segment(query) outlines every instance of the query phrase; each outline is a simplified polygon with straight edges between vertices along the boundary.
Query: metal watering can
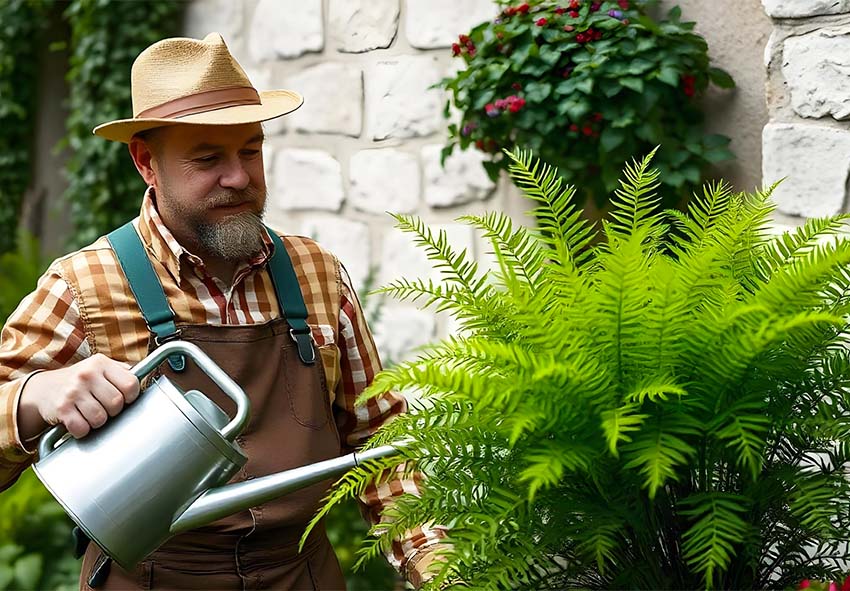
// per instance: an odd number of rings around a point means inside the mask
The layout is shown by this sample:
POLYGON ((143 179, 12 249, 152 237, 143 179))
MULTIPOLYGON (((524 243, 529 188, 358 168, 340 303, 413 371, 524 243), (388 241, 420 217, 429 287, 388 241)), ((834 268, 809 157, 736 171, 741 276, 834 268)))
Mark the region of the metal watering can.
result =
POLYGON ((225 485, 248 460, 235 440, 249 421, 250 403, 242 389, 198 347, 185 341, 171 341, 160 347, 131 369, 139 380, 154 370, 166 357, 177 354, 189 355, 238 407, 232 420, 220 407, 196 389, 185 393, 162 375, 116 417, 81 440, 66 437, 63 427, 53 427, 39 442, 39 460, 34 466, 35 473, 82 531, 122 568, 129 570, 170 537, 342 473, 365 461, 398 453, 394 446, 384 446, 335 458, 248 481, 225 485))

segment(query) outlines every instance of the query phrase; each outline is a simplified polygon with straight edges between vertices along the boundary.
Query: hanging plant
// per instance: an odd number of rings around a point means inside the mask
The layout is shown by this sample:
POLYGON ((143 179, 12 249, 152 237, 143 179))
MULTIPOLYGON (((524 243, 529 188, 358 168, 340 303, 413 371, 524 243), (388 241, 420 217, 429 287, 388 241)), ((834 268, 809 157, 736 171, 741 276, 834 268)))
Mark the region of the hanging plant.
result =
POLYGON ((671 10, 666 21, 657 22, 646 13, 644 0, 564 0, 558 3, 540 0, 505 7, 496 19, 478 25, 451 47, 453 55, 466 67, 439 84, 451 93, 444 116, 452 118, 450 105, 460 112, 461 122, 449 124, 449 141, 443 152, 444 158, 455 148, 481 150, 491 156, 483 165, 493 180, 510 163, 501 152, 519 144, 533 149, 545 160, 558 167, 567 181, 583 187, 584 194, 602 205, 616 187, 621 164, 636 153, 645 153, 661 143, 654 164, 662 174, 660 192, 667 206, 679 203, 704 176, 709 165, 732 157, 727 136, 704 134, 700 98, 710 83, 726 89, 735 85, 728 73, 710 66, 705 39, 693 32, 694 23, 681 22, 679 7, 671 10))

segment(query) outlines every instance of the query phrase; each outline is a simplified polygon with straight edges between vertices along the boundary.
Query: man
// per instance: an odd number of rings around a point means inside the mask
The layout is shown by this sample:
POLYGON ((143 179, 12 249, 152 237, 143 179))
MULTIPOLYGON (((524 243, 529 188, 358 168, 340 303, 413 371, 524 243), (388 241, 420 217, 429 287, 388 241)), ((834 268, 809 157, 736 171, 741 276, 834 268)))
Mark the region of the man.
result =
MULTIPOLYGON (((163 342, 177 337, 197 344, 244 388, 252 403, 252 421, 239 440, 249 459, 237 479, 250 478, 333 457, 357 447, 380 425, 406 408, 403 398, 390 392, 360 408, 354 400, 379 369, 379 359, 349 279, 335 257, 307 238, 268 233, 262 222, 266 193, 262 155, 263 133, 260 122, 292 112, 303 103, 300 94, 286 90, 256 92, 218 33, 201 40, 177 38, 160 41, 141 53, 132 67, 133 118, 101 124, 93 132, 109 140, 127 143, 137 170, 148 186, 139 216, 131 224, 54 263, 8 321, 0 337, 0 489, 9 486, 34 459, 34 442, 49 425, 61 424, 77 439, 102 426, 139 395, 139 384, 128 368, 163 342), (153 307, 135 296, 160 284, 164 297, 153 307), (297 278, 288 280, 276 270, 284 259, 297 278), (306 324, 297 316, 306 307, 306 324)), ((90 543, 82 565, 81 588, 99 588, 343 589, 344 579, 322 528, 317 528, 299 555, 296 543, 327 489, 321 484, 173 538, 129 573, 112 564, 90 543)), ((391 560, 416 584, 444 534, 439 528, 422 528, 395 544, 391 560)), ((214 391, 191 363, 162 364, 162 372, 184 389, 199 388, 228 410, 228 400, 214 391)), ((413 480, 400 478, 366 492, 363 499, 373 522, 394 496, 418 490, 413 480)))

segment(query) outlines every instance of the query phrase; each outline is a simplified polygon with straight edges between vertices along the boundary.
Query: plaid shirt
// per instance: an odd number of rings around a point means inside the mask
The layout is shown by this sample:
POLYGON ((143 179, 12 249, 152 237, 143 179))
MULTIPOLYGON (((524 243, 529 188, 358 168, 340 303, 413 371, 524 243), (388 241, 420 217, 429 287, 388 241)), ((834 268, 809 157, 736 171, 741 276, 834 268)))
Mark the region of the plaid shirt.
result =
MULTIPOLYGON (((55 261, 39 281, 36 290, 22 301, 0 334, 0 490, 10 486, 35 457, 18 435, 16 412, 19 398, 28 377, 38 370, 50 370, 68 366, 97 353, 132 364, 147 355, 149 332, 108 243, 103 237, 91 245, 55 261)), ((403 396, 389 392, 358 407, 354 400, 380 369, 379 357, 347 275, 336 258, 307 237, 281 236, 293 261, 309 314, 308 320, 323 361, 341 440, 350 450, 362 444, 379 426, 407 408, 403 396)), ((182 248, 159 217, 150 190, 145 196, 140 215, 134 222, 179 324, 241 325, 263 323, 280 316, 277 299, 265 266, 273 248, 268 237, 263 253, 237 270, 231 287, 208 274, 201 259, 182 248)), ((442 528, 422 526, 395 543, 389 561, 412 579, 420 578, 415 565, 429 563, 423 550, 432 547, 445 536, 442 528)), ((404 492, 419 493, 415 479, 399 477, 368 489, 361 499, 372 522, 378 523, 383 508, 404 492)))

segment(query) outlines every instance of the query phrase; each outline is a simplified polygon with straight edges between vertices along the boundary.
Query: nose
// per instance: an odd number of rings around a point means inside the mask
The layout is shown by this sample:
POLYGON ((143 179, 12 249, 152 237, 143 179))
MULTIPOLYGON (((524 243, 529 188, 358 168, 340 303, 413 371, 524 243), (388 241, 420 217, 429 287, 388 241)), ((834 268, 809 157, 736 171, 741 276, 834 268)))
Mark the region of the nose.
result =
POLYGON ((229 160, 226 168, 222 173, 219 180, 219 185, 223 188, 230 188, 238 190, 246 189, 250 182, 250 177, 244 166, 240 158, 236 157, 229 160))

